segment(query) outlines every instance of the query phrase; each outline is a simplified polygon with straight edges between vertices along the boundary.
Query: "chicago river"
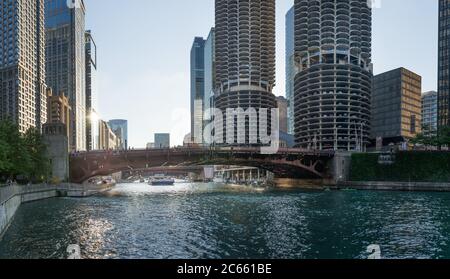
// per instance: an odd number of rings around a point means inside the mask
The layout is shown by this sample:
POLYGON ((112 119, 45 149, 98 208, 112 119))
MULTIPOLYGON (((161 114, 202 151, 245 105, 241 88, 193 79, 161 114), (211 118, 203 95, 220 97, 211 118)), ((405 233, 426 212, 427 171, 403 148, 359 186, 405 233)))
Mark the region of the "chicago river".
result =
POLYGON ((79 244, 82 258, 161 258, 168 259, 191 258, 226 258, 296 258, 301 259, 368 258, 367 247, 373 244, 380 245, 383 258, 450 258, 450 193, 338 191, 262 190, 244 186, 234 187, 215 184, 178 184, 173 187, 156 187, 138 183, 134 184, 119 184, 109 192, 85 199, 60 198, 43 200, 22 205, 0 243, 0 258, 65 258, 68 245, 79 244))

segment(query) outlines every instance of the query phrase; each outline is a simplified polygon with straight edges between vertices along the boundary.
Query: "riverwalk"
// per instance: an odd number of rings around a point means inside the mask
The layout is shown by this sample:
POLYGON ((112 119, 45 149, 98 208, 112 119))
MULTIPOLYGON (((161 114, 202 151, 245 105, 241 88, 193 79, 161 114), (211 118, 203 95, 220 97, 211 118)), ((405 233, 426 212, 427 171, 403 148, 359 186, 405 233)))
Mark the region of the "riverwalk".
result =
POLYGON ((368 190, 375 191, 398 191, 421 192, 450 192, 450 182, 446 183, 434 182, 391 182, 377 181, 373 181, 355 182, 347 181, 345 182, 341 182, 337 184, 337 188, 340 189, 368 190))
POLYGON ((54 185, 42 184, 21 186, 23 185, 16 185, 0 186, 0 239, 5 231, 6 231, 20 205, 24 203, 56 197, 70 197, 79 198, 88 197, 103 192, 108 191, 112 188, 113 184, 105 184, 97 185, 62 183, 64 184, 54 185))

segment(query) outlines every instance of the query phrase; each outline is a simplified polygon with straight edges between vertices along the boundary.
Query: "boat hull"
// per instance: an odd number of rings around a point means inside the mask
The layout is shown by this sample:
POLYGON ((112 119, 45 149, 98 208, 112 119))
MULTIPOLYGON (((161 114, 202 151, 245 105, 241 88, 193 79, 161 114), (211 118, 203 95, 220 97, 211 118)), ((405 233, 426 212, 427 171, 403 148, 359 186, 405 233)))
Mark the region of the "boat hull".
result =
POLYGON ((151 186, 172 186, 176 183, 173 181, 153 181, 149 183, 151 186))

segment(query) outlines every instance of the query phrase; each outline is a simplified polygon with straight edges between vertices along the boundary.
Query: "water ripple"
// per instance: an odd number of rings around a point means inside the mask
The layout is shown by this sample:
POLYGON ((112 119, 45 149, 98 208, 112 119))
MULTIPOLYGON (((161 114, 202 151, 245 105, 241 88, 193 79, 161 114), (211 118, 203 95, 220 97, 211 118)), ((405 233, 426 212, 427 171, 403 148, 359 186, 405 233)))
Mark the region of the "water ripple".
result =
POLYGON ((448 218, 450 211, 450 193, 340 192, 258 191, 245 187, 234 188, 209 184, 181 184, 175 187, 151 187, 141 184, 119 185, 112 191, 104 195, 85 199, 51 199, 23 205, 19 210, 12 225, 0 243, 0 258, 65 258, 65 248, 70 244, 79 243, 84 258, 156 258, 169 259, 192 258, 307 258, 367 258, 366 247, 371 244, 380 244, 384 258, 450 258, 450 223, 448 218))

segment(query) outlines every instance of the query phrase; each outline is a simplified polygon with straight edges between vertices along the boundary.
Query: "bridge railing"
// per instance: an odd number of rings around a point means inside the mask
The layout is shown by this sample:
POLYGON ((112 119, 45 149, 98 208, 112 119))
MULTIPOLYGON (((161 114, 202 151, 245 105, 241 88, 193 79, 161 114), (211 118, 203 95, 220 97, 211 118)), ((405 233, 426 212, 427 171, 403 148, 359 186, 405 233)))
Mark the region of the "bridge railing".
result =
MULTIPOLYGON (((86 152, 80 152, 72 153, 71 157, 98 156, 102 156, 106 155, 113 156, 122 156, 127 154, 131 155, 136 154, 142 154, 143 152, 151 154, 159 154, 163 153, 172 154, 206 154, 211 152, 222 153, 233 153, 237 154, 242 153, 257 153, 261 150, 259 148, 245 147, 212 147, 208 148, 196 147, 177 147, 173 148, 167 148, 145 149, 119 150, 92 151, 86 152)), ((280 154, 305 154, 332 156, 335 152, 331 150, 312 150, 296 148, 279 148, 278 152, 273 155, 280 154)))

